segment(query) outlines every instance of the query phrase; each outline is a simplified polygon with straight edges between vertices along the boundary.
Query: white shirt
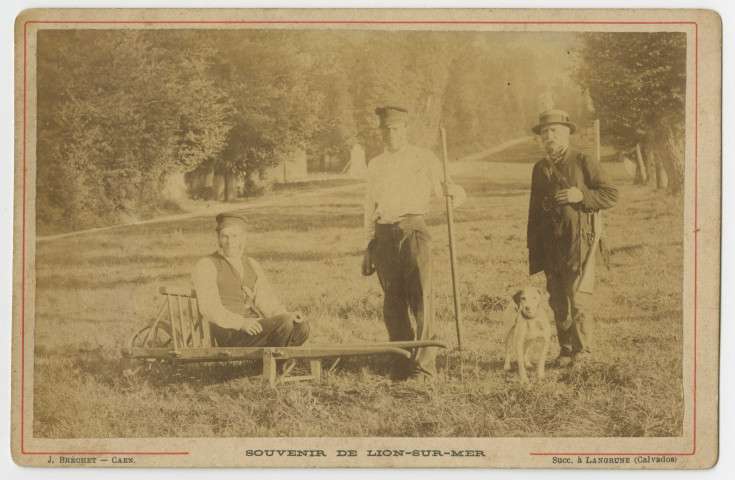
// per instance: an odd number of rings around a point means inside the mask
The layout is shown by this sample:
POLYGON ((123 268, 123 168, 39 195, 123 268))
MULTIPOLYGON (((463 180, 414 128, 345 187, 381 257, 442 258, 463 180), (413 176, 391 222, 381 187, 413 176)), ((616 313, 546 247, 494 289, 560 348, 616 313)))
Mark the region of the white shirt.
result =
MULTIPOLYGON (((218 271, 211 257, 207 256, 197 262, 192 273, 192 279, 197 295, 199 309, 204 318, 220 327, 239 330, 245 321, 245 317, 230 311, 225 308, 220 299, 217 281, 218 271)), ((254 259, 247 257, 256 274, 256 280, 253 290, 242 284, 243 298, 246 302, 250 301, 264 318, 287 313, 286 309, 280 301, 261 267, 254 259)), ((241 257, 233 259, 225 257, 242 278, 244 269, 241 257)))
MULTIPOLYGON (((364 210, 364 225, 368 242, 374 238, 375 223, 394 223, 411 214, 426 215, 430 210, 430 200, 432 193, 438 197, 443 197, 442 185, 443 175, 439 161, 434 153, 429 150, 409 145, 405 145, 396 152, 387 151, 373 158, 368 165, 368 174, 364 210)), ((463 189, 455 185, 453 205, 457 206, 464 202, 466 195, 463 189)))

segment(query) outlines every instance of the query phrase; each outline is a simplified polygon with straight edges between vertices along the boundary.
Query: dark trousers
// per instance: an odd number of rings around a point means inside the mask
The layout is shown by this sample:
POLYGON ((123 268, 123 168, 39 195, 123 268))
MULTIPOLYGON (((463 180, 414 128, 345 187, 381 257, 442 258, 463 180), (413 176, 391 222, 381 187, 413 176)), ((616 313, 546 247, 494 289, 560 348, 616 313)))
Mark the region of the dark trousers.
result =
POLYGON ((574 288, 578 276, 577 272, 558 273, 554 272, 547 272, 546 277, 549 296, 549 304, 554 313, 558 339, 561 349, 561 355, 568 356, 574 353, 589 352, 592 339, 593 317, 591 311, 593 296, 588 293, 576 292, 574 288))
POLYGON ((307 322, 294 323, 289 315, 284 314, 259 320, 263 328, 261 333, 254 335, 250 335, 243 331, 219 327, 212 323, 210 327, 215 339, 220 347, 262 347, 301 346, 308 337, 310 329, 307 322))
MULTIPOLYGON (((431 265, 431 237, 422 216, 414 216, 393 224, 377 224, 373 248, 374 262, 384 295, 384 319, 391 341, 432 340, 434 333, 434 316, 432 296, 431 265), (416 321, 416 331, 415 336, 409 315, 409 309, 416 321)), ((436 347, 416 349, 411 360, 408 374, 424 373, 430 375, 436 374, 436 347)))

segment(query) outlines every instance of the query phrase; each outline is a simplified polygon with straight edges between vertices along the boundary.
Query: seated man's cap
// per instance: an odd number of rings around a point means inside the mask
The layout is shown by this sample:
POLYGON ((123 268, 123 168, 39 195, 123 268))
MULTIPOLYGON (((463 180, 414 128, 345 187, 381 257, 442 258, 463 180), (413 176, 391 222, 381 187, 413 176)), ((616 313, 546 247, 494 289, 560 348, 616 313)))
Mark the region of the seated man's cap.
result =
POLYGON ((405 108, 396 106, 388 106, 376 108, 375 113, 380 117, 380 127, 386 127, 395 124, 408 121, 408 112, 405 108))
POLYGON ((226 227, 235 226, 239 227, 244 230, 247 225, 245 219, 242 217, 233 213, 221 213, 216 216, 217 225, 216 230, 218 232, 226 227))
POLYGON ((570 122, 568 113, 564 110, 556 109, 548 110, 540 114, 539 119, 539 124, 532 128, 532 131, 536 134, 540 134, 541 127, 552 124, 562 124, 568 126, 570 129, 570 134, 574 133, 576 129, 575 123, 570 122))

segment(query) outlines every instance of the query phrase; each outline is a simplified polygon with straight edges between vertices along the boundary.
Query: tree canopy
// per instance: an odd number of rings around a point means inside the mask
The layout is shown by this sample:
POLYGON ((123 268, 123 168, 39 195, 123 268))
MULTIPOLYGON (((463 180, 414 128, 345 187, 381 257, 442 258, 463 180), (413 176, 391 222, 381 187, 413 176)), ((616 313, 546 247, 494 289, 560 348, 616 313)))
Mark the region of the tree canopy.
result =
POLYGON ((601 126, 607 141, 620 150, 629 150, 639 144, 655 152, 668 168, 670 186, 674 190, 680 189, 683 181, 683 149, 685 114, 686 68, 686 33, 598 33, 581 35, 583 47, 580 54, 581 59, 576 77, 589 94, 596 114, 600 118, 601 126))

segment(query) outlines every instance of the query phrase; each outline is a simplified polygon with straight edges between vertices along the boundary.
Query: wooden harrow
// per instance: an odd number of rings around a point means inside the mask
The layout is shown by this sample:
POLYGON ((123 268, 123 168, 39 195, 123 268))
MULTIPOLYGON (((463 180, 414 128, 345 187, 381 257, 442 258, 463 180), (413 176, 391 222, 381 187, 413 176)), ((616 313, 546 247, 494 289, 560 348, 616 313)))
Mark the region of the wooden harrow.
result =
POLYGON ((333 359, 330 371, 335 367, 341 357, 384 354, 399 355, 407 358, 411 356, 410 349, 429 346, 447 348, 445 343, 438 341, 415 341, 330 345, 313 345, 293 347, 218 347, 210 331, 209 322, 199 313, 195 290, 163 287, 159 290, 166 298, 157 316, 134 334, 122 352, 125 357, 140 362, 136 368, 126 370, 125 375, 132 375, 145 366, 152 366, 158 363, 175 363, 228 361, 243 360, 263 360, 262 378, 271 385, 290 381, 317 380, 322 378, 322 359, 333 359), (289 375, 297 359, 309 360, 309 375, 289 375), (287 360, 282 372, 278 374, 276 360, 287 360))

